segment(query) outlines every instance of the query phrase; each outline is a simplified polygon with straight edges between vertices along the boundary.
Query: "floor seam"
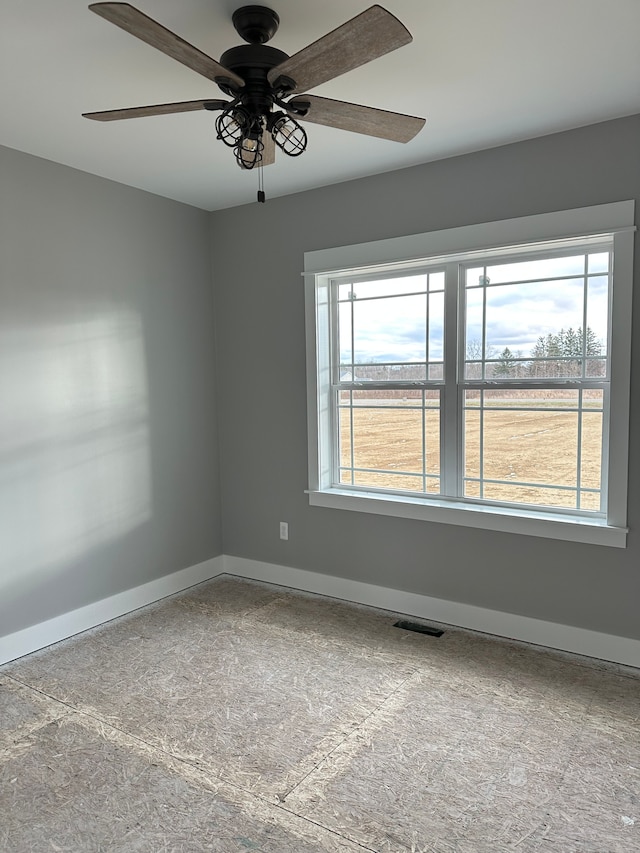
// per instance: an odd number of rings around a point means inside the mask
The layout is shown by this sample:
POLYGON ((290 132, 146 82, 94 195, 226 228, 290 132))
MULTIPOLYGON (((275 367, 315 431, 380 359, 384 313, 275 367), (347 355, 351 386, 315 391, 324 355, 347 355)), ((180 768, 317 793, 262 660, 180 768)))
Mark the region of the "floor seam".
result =
POLYGON ((299 814, 291 808, 287 808, 283 802, 275 806, 282 811, 292 815, 324 830, 340 838, 345 841, 356 845, 362 849, 374 853, 379 853, 375 848, 356 840, 345 834, 341 831, 327 826, 309 817, 299 814))
POLYGON ((421 674, 420 670, 415 670, 412 674, 399 683, 384 699, 379 702, 377 706, 368 713, 354 729, 345 735, 345 737, 320 759, 299 781, 283 794, 278 796, 283 804, 287 797, 294 792, 297 788, 317 771, 319 767, 329 759, 337 750, 341 748, 352 738, 358 734, 361 729, 373 716, 379 712, 386 703, 390 702, 394 695, 408 682, 412 679, 421 674))
MULTIPOLYGON (((5 676, 26 689, 31 690, 50 701, 66 707, 66 713, 60 717, 36 726, 28 733, 32 734, 61 719, 71 719, 74 715, 91 720, 100 725, 109 727, 123 736, 144 745, 149 751, 158 753, 179 764, 183 764, 204 777, 203 781, 208 782, 212 785, 225 785, 254 798, 279 811, 288 813, 303 821, 323 830, 370 853, 378 853, 375 849, 351 838, 338 830, 284 807, 283 802, 274 802, 265 795, 244 787, 229 779, 220 776, 204 763, 197 763, 170 752, 113 723, 104 717, 75 706, 13 676, 5 676)), ((376 710, 390 698, 386 697, 377 707, 376 710)))

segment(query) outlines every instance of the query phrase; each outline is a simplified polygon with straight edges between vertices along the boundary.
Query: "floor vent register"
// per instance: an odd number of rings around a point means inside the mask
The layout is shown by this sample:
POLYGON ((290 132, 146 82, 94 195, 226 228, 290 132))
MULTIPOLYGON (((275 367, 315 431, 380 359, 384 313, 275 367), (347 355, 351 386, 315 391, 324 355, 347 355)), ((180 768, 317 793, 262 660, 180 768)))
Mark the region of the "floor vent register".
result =
POLYGON ((393 624, 395 625, 393 626, 401 629, 428 635, 436 637, 440 637, 444 634, 443 630, 411 621, 401 620, 393 624))

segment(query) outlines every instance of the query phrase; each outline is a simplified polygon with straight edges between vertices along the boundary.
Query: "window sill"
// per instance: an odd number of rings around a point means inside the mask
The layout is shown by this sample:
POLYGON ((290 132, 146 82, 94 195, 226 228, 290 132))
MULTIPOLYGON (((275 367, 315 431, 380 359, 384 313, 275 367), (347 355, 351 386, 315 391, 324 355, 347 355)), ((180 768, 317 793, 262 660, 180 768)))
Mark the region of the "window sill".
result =
POLYGON ((449 502, 341 489, 329 489, 321 491, 308 491, 310 505, 433 522, 582 543, 625 548, 628 528, 611 526, 601 519, 576 518, 563 515, 459 504, 453 505, 449 502))

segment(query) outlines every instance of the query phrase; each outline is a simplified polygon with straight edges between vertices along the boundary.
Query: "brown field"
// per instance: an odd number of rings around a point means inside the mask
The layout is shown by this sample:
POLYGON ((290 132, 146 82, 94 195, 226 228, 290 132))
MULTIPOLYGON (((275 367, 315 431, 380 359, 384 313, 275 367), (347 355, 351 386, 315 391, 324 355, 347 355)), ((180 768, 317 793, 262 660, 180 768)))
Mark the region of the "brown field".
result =
MULTIPOLYGON (((488 499, 565 507, 576 507, 576 492, 516 485, 520 482, 575 487, 577 483, 576 461, 578 441, 578 414, 574 411, 514 411, 484 412, 484 478, 504 481, 498 484, 485 484, 484 497, 488 499)), ((386 473, 355 473, 356 484, 413 491, 422 491, 422 478, 400 476, 393 471, 422 473, 422 410, 418 408, 355 408, 354 413, 354 468, 383 469, 386 473)), ((600 412, 583 412, 581 483, 584 488, 599 488, 602 432, 602 416, 600 412)), ((466 443, 465 476, 480 477, 480 447, 479 412, 468 411, 466 421, 466 443)), ((427 473, 439 475, 439 420, 437 410, 427 411, 425 428, 427 473)), ((350 465, 349 420, 348 409, 341 412, 341 464, 350 465)), ((581 508, 599 510, 599 494, 581 492, 581 508)), ((477 484, 467 483, 466 496, 480 496, 477 484)), ((428 491, 439 492, 439 480, 428 480, 428 491)))

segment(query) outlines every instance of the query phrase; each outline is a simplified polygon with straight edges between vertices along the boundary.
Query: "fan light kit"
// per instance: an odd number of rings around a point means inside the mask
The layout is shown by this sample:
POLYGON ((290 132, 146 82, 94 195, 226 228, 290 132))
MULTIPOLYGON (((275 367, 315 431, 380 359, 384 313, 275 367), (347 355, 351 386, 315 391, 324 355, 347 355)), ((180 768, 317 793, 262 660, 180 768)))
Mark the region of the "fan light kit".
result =
MULTIPOLYGON (((379 5, 374 5, 292 56, 266 44, 278 30, 280 21, 277 13, 270 8, 254 5, 240 7, 232 14, 234 28, 247 43, 225 51, 218 62, 127 3, 105 2, 89 5, 90 10, 217 84, 228 100, 200 100, 85 113, 86 118, 102 121, 170 114, 202 109, 219 112, 215 125, 218 139, 233 149, 238 166, 246 170, 273 164, 276 147, 291 157, 300 156, 307 148, 307 134, 301 122, 310 122, 399 142, 408 142, 423 128, 426 119, 307 94, 300 94, 411 42, 411 34, 397 18, 379 5)), ((265 201, 264 191, 259 189, 258 200, 265 201)))

